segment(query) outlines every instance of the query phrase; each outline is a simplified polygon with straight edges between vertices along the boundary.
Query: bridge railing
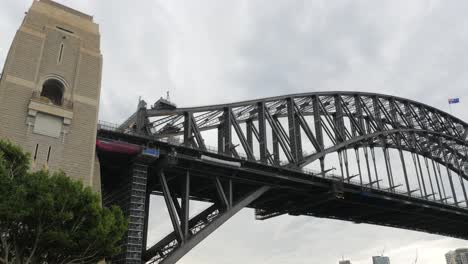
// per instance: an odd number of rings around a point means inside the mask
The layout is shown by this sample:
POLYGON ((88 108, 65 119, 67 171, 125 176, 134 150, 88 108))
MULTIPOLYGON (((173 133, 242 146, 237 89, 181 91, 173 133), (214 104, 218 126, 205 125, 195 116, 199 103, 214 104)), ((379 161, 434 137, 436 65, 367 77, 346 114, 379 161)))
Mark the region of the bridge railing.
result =
POLYGON ((114 123, 107 122, 105 121, 99 120, 98 123, 98 130, 101 129, 111 131, 118 131, 118 129, 119 125, 114 123))

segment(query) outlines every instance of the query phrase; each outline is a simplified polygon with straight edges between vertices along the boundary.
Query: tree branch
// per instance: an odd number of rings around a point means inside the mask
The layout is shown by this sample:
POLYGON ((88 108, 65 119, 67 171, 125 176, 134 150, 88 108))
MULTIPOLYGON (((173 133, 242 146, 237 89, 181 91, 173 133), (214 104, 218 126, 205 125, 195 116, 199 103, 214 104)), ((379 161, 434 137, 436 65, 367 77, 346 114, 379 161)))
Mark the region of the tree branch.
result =
POLYGON ((9 260, 9 253, 10 247, 7 242, 6 236, 7 236, 6 234, 2 232, 1 236, 1 240, 4 251, 4 254, 3 263, 7 263, 9 260))
POLYGON ((28 258, 26 260, 25 264, 29 264, 35 253, 37 248, 40 236, 42 233, 42 221, 39 221, 38 228, 37 226, 36 234, 34 242, 33 247, 28 258))

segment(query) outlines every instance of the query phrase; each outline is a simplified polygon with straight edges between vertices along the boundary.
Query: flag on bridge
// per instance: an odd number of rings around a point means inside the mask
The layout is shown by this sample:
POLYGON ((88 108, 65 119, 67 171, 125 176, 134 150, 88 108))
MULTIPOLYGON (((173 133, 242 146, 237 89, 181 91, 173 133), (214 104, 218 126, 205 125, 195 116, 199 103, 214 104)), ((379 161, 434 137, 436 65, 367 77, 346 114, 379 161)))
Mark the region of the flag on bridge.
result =
POLYGON ((448 101, 449 104, 452 104, 459 103, 459 98, 449 98, 448 101))

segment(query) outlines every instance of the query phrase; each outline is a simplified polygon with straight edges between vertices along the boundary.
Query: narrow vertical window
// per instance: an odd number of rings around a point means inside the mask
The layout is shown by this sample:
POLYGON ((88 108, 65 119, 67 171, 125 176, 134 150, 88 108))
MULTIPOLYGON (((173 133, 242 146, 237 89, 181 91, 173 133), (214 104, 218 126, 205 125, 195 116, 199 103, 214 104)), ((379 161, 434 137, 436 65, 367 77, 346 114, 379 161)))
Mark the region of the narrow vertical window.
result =
POLYGON ((36 144, 34 155, 33 161, 34 160, 35 162, 37 158, 38 148, 39 144, 36 144))
POLYGON ((60 46, 59 54, 58 59, 58 63, 61 63, 62 61, 64 46, 63 42, 60 46))
POLYGON ((49 147, 47 157, 46 165, 47 164, 48 164, 50 159, 51 147, 50 145, 49 147))

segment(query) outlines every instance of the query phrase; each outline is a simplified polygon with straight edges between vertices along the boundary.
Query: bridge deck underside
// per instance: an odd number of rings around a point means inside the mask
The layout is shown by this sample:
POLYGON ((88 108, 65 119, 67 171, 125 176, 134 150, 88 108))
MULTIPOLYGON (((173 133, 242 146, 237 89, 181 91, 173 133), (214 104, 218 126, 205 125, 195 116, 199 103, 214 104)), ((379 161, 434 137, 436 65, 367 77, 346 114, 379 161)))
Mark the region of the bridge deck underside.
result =
MULTIPOLYGON (((313 216, 402 228, 449 236, 468 240, 468 210, 427 200, 359 186, 336 179, 325 178, 320 176, 313 176, 284 168, 273 167, 254 162, 242 161, 241 167, 200 159, 201 155, 206 154, 197 150, 150 140, 122 135, 101 132, 100 136, 106 138, 120 139, 137 144, 144 144, 159 148, 161 152, 161 159, 150 167, 148 178, 149 191, 153 194, 160 195, 162 191, 160 182, 156 176, 156 170, 163 167, 170 187, 177 196, 181 196, 184 177, 188 171, 191 175, 190 188, 190 199, 215 203, 219 202, 215 185, 213 179, 218 176, 224 184, 229 179, 233 181, 233 191, 236 196, 242 196, 261 186, 272 186, 270 190, 248 207, 256 209, 256 219, 266 219, 283 214, 313 216), (174 151, 178 153, 174 161, 168 161, 167 157, 174 151)), ((114 154, 108 153, 100 153, 100 158, 104 192, 118 185, 119 177, 125 177, 125 167, 132 162, 130 157, 118 157, 114 154)), ((210 156, 224 160, 227 158, 210 153, 210 156)))
MULTIPOLYGON (((467 239, 468 235, 468 214, 453 210, 441 208, 404 197, 379 193, 368 190, 357 190, 353 185, 338 183, 338 187, 333 180, 320 181, 305 188, 292 185, 288 186, 279 181, 275 184, 274 180, 266 180, 262 182, 263 175, 250 175, 244 180, 242 179, 243 173, 234 168, 221 168, 217 166, 199 162, 185 162, 166 170, 166 174, 172 176, 173 190, 177 190, 177 186, 182 186, 183 176, 188 169, 193 178, 192 183, 193 199, 213 202, 217 202, 216 189, 211 177, 221 176, 227 179, 235 175, 234 191, 244 195, 254 189, 256 184, 273 184, 277 185, 249 207, 256 208, 257 219, 265 219, 279 215, 287 214, 292 215, 303 215, 328 218, 351 221, 358 223, 367 223, 409 229, 467 239)), ((157 183, 152 190, 158 195, 161 187, 157 183)))

